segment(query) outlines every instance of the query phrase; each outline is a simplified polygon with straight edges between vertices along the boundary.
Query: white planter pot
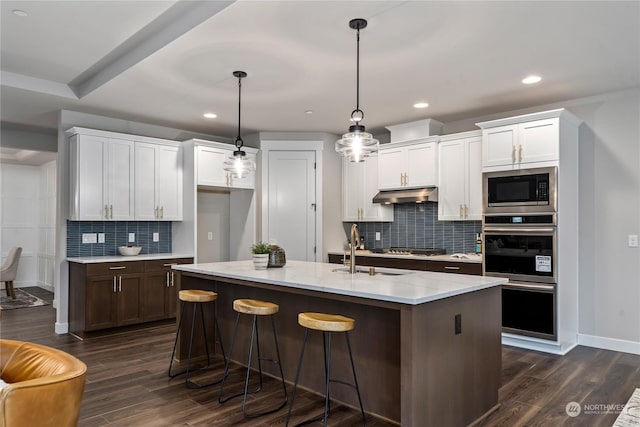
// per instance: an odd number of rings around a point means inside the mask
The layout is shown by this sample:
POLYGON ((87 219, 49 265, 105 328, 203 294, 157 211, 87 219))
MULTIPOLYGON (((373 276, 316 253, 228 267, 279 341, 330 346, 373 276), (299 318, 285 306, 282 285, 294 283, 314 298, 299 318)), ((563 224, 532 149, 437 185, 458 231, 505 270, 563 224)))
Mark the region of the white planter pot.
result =
POLYGON ((254 268, 257 270, 261 270, 266 269, 268 264, 269 254, 253 254, 253 258, 254 268))

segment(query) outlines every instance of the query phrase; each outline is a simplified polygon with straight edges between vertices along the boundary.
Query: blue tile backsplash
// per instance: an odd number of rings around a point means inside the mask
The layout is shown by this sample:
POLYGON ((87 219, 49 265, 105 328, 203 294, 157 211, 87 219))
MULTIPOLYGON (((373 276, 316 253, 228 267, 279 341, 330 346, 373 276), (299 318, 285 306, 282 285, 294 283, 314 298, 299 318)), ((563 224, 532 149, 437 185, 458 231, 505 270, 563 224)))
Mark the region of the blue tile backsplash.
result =
MULTIPOLYGON (((476 234, 482 231, 481 221, 438 221, 438 203, 426 203, 424 204, 397 204, 394 208, 394 222, 362 222, 358 224, 361 235, 365 240, 365 248, 401 247, 416 248, 444 248, 448 254, 457 253, 469 253, 475 251, 476 234), (375 232, 380 232, 381 240, 375 241, 375 232)), ((345 232, 350 224, 345 224, 345 232)))
POLYGON ((168 253, 172 251, 172 223, 163 221, 67 221, 67 257, 108 256, 118 255, 117 246, 133 245, 142 247, 141 254, 168 253), (82 233, 105 233, 105 243, 82 244, 82 233), (135 233, 135 242, 128 243, 128 233, 135 233), (159 233, 159 242, 153 242, 153 236, 155 232, 159 233))

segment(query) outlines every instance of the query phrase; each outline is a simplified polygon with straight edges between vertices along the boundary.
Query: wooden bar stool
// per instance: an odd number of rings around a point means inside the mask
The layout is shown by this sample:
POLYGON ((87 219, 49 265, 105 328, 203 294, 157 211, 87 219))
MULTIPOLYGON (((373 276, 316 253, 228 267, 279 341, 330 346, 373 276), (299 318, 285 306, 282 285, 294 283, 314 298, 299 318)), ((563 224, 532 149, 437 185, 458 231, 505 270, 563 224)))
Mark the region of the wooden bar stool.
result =
POLYGON ((272 413, 278 411, 286 405, 288 398, 282 367, 276 332, 274 316, 279 310, 279 306, 274 303, 250 299, 238 299, 233 301, 233 308, 237 313, 230 349, 227 357, 223 379, 221 383, 218 401, 222 404, 231 399, 236 397, 243 396, 242 410, 244 418, 253 418, 272 413), (227 397, 223 397, 224 386, 225 380, 228 374, 228 367, 236 338, 240 316, 242 314, 253 315, 251 340, 248 357, 244 391, 227 397), (261 363, 263 360, 277 364, 280 372, 284 397, 284 401, 276 408, 259 413, 252 414, 248 414, 246 410, 246 405, 247 395, 259 392, 261 390, 263 383, 261 363), (267 358, 262 357, 260 350, 260 342, 258 334, 258 316, 270 316, 273 335, 277 359, 267 358), (259 384, 257 388, 251 391, 248 390, 253 354, 254 340, 256 345, 259 376, 259 384))
MULTIPOLYGON (((181 290, 178 297, 181 303, 181 313, 168 372, 168 376, 172 378, 186 373, 185 382, 188 388, 200 388, 220 383, 222 379, 206 384, 198 385, 190 381, 190 370, 194 331, 195 327, 197 309, 199 305, 207 359, 207 365, 196 370, 205 369, 211 365, 204 315, 203 304, 216 301, 217 299, 217 293, 211 291, 199 290, 181 290), (191 324, 189 347, 187 359, 187 365, 186 370, 172 374, 172 366, 181 329, 184 318, 185 307, 187 303, 195 303, 191 324)), ((214 320, 216 337, 214 344, 218 343, 226 366, 227 362, 221 338, 220 331, 214 309, 214 320)))
POLYGON ((339 383, 354 388, 357 394, 364 427, 366 424, 366 419, 361 398, 354 365, 348 331, 352 330, 355 325, 355 320, 341 315, 337 315, 321 313, 304 312, 298 314, 298 323, 305 328, 305 332, 293 389, 292 397, 285 425, 288 426, 290 419, 293 406, 309 330, 311 329, 323 332, 324 363, 325 377, 325 407, 324 416, 297 424, 298 426, 321 420, 322 418, 324 426, 327 426, 327 421, 330 411, 330 382, 339 383), (353 376, 353 384, 340 380, 331 378, 330 361, 331 363, 331 340, 332 332, 344 332, 346 340, 353 376))

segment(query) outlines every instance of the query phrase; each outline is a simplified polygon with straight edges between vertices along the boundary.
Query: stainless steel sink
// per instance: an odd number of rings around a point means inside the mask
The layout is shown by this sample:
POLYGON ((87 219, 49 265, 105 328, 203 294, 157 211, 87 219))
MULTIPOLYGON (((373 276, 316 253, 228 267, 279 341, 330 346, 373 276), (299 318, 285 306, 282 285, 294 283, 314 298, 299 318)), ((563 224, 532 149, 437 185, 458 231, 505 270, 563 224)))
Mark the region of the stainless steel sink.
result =
MULTIPOLYGON (((411 271, 390 269, 386 268, 371 267, 365 266, 356 266, 356 273, 362 274, 375 275, 397 276, 404 275, 411 273, 411 271), (372 273, 369 269, 373 269, 372 273)), ((349 267, 343 267, 341 268, 337 268, 332 270, 332 272, 336 272, 349 274, 349 267)))

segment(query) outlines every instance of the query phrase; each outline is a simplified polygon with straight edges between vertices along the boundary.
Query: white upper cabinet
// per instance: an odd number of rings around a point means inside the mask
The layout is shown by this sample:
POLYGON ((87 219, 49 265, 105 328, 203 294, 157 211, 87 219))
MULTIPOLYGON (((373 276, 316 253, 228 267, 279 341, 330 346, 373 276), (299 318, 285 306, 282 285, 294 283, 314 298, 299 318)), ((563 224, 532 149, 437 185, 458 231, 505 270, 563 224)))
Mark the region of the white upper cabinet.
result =
POLYGON ((481 132, 475 131, 449 135, 441 137, 439 151, 438 220, 481 220, 482 210, 482 145, 481 132))
POLYGON ((71 193, 70 220, 134 220, 134 150, 133 141, 73 132, 70 138, 70 177, 71 193))
POLYGON ((575 118, 563 109, 479 123, 476 124, 483 129, 482 158, 483 171, 493 171, 550 166, 556 165, 560 157, 561 132, 560 127, 561 121, 566 120, 576 122, 575 118))
POLYGON ((342 220, 346 222, 376 222, 393 221, 393 205, 383 205, 372 202, 373 197, 378 193, 378 166, 377 157, 373 156, 368 158, 363 162, 350 162, 344 158, 342 160, 342 220))
POLYGON ((430 137, 415 141, 399 143, 391 143, 381 146, 379 153, 379 190, 387 190, 427 187, 437 185, 438 171, 438 137, 430 137))
MULTIPOLYGON (((235 150, 235 146, 228 144, 198 140, 193 141, 204 145, 197 145, 197 184, 203 186, 235 188, 240 189, 255 189, 255 171, 252 171, 242 178, 235 178, 229 173, 224 170, 224 163, 226 159, 232 156, 235 150)), ((247 156, 255 162, 257 150, 249 147, 242 147, 247 156)))
POLYGON ((135 147, 135 217, 139 220, 154 220, 177 221, 182 220, 182 152, 178 143, 158 143, 136 142, 135 147))
POLYGON ((182 153, 178 142, 105 131, 73 127, 66 131, 70 144, 70 220, 120 221, 129 220, 173 220, 178 221, 182 219, 182 153))

